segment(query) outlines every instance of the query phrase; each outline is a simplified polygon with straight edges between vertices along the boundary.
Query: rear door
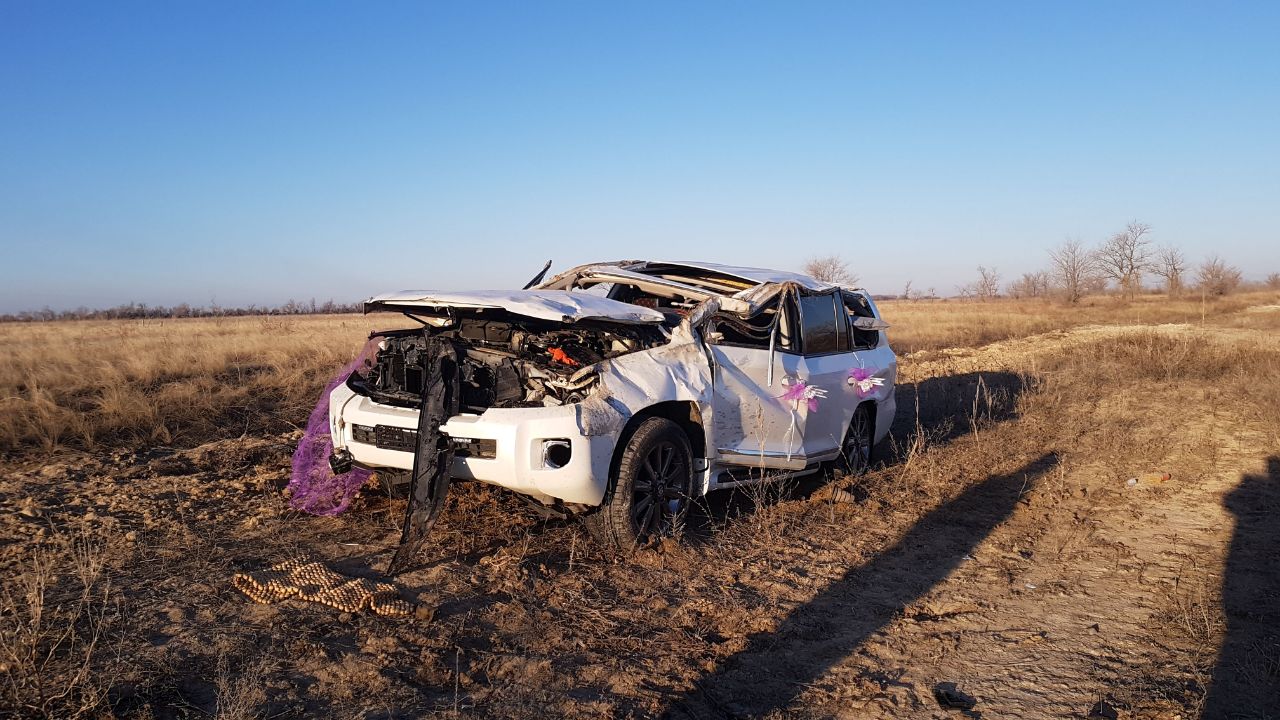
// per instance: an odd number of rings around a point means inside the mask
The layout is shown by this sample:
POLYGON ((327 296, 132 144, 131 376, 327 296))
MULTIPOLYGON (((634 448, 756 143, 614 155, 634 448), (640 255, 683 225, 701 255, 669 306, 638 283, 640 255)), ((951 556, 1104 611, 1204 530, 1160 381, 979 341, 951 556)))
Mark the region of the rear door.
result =
POLYGON ((822 295, 801 296, 800 301, 801 337, 804 356, 801 374, 805 382, 819 390, 822 396, 808 408, 804 433, 804 453, 810 462, 829 459, 837 454, 858 402, 857 394, 849 383, 850 372, 857 362, 850 345, 850 331, 841 294, 836 292, 822 295))

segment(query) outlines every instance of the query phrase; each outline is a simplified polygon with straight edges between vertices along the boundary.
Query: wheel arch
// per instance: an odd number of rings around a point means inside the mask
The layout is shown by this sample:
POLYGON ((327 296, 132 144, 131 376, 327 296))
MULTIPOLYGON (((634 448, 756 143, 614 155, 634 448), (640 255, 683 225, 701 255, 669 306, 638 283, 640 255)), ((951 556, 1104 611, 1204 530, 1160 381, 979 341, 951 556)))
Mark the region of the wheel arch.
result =
POLYGON ((654 417, 661 417, 671 421, 684 431, 689 441, 691 451, 694 459, 706 457, 707 440, 701 412, 695 402, 681 400, 660 402, 646 407, 633 415, 626 423, 615 446, 610 464, 608 483, 605 496, 606 501, 613 493, 617 480, 622 455, 636 430, 645 420, 654 417))

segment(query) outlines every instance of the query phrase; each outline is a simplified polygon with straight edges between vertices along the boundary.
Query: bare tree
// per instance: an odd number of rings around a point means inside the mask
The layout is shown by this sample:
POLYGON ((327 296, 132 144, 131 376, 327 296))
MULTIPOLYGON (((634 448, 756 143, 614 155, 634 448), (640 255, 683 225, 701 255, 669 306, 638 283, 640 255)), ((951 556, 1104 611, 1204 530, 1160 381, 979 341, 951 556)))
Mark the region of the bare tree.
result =
POLYGON ((905 285, 903 290, 902 297, 905 300, 910 300, 912 295, 912 281, 908 280, 905 285))
POLYGON ((1276 290, 1280 290, 1280 273, 1270 273, 1266 278, 1264 282, 1268 289, 1276 290))
POLYGON ((1043 297, 1048 294, 1049 284, 1049 273, 1042 271, 1024 273, 1021 277, 1010 284, 1008 291, 1011 296, 1018 299, 1043 297))
POLYGON ((1171 297, 1179 295, 1183 288, 1183 276, 1187 269, 1186 260, 1180 250, 1172 246, 1158 248, 1152 267, 1152 272, 1164 279, 1166 291, 1171 297))
POLYGON ((820 281, 836 284, 855 284, 859 278, 849 270, 847 262, 838 255, 828 255, 812 258, 806 262, 803 269, 806 274, 820 281))
POLYGON ((1126 226, 1125 230, 1114 235, 1100 247, 1097 253, 1098 268, 1104 276, 1114 280, 1122 292, 1131 299, 1141 288, 1142 273, 1150 269, 1152 253, 1151 240, 1147 237, 1151 231, 1151 226, 1134 220, 1126 226))
POLYGON ((1242 274, 1239 269, 1228 265, 1218 255, 1213 255, 1204 261, 1197 269, 1196 273, 1199 286, 1204 293, 1216 296, 1226 295, 1233 291, 1241 284, 1242 274))
POLYGON ((1053 279, 1062 290, 1068 303, 1077 303, 1085 294, 1091 281, 1098 276, 1096 255, 1076 239, 1069 239, 1050 251, 1051 273, 1053 279))
POLYGON ((1000 275, 998 271, 995 267, 989 268, 980 265, 977 269, 979 274, 979 278, 975 286, 975 295, 980 299, 984 301, 998 296, 1000 275))

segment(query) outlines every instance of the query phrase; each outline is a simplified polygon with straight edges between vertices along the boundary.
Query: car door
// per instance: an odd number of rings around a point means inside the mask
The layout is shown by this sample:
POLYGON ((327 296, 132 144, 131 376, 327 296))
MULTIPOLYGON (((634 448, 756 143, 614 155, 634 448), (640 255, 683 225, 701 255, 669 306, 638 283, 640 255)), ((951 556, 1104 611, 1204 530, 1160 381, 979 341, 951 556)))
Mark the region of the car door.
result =
POLYGON ((798 352, 798 341, 794 336, 795 310, 790 301, 779 300, 776 306, 746 321, 723 313, 713 320, 710 345, 714 372, 712 436, 721 463, 775 469, 801 469, 807 464, 802 450, 806 409, 796 410, 796 403, 784 398, 790 383, 803 375, 802 357, 798 352), (774 322, 779 307, 783 315, 774 322))
POLYGON ((837 454, 858 402, 855 388, 849 384, 850 372, 857 362, 851 350, 849 329, 844 305, 840 292, 799 297, 803 359, 800 375, 804 382, 820 390, 822 395, 808 410, 804 426, 804 453, 810 462, 832 459, 837 454))
POLYGON ((861 388, 851 384, 851 389, 857 396, 857 402, 871 402, 877 406, 876 427, 876 440, 888 432, 893 413, 897 365, 896 358, 888 343, 883 328, 888 327, 883 322, 873 300, 864 292, 846 290, 842 292, 849 325, 850 337, 853 353, 853 367, 860 369, 860 377, 865 378, 861 388), (888 415, 882 414, 887 407, 888 415))

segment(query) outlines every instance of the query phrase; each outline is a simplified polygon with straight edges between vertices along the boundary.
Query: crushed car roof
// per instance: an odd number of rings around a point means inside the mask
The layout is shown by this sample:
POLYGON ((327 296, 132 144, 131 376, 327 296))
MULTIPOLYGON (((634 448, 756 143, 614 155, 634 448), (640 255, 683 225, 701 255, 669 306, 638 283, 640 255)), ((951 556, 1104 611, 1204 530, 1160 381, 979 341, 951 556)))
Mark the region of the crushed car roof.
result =
POLYGON ((647 261, 638 265, 659 268, 666 266, 689 268, 738 277, 756 284, 794 282, 808 289, 817 291, 830 289, 832 285, 815 279, 810 276, 796 272, 728 265, 695 261, 647 261))
POLYGON ((431 308, 497 309, 532 318, 570 323, 582 320, 604 320, 633 324, 656 324, 664 321, 665 315, 655 310, 587 293, 559 290, 492 290, 458 292, 404 291, 376 296, 364 302, 364 312, 382 310, 401 311, 431 308))
POLYGON ((562 272, 537 287, 544 289, 569 290, 603 283, 616 282, 631 284, 655 294, 673 293, 695 302, 716 298, 721 310, 745 316, 753 314, 774 295, 788 288, 798 288, 807 293, 822 294, 836 291, 839 287, 795 272, 687 261, 653 261, 625 260, 581 265, 562 272))
POLYGON ((833 290, 836 286, 796 272, 691 261, 655 261, 626 260, 620 261, 591 263, 574 267, 562 272, 538 287, 564 287, 565 281, 582 276, 600 276, 616 272, 623 277, 645 276, 685 286, 705 294, 728 296, 760 285, 792 283, 812 292, 827 292, 833 290))

